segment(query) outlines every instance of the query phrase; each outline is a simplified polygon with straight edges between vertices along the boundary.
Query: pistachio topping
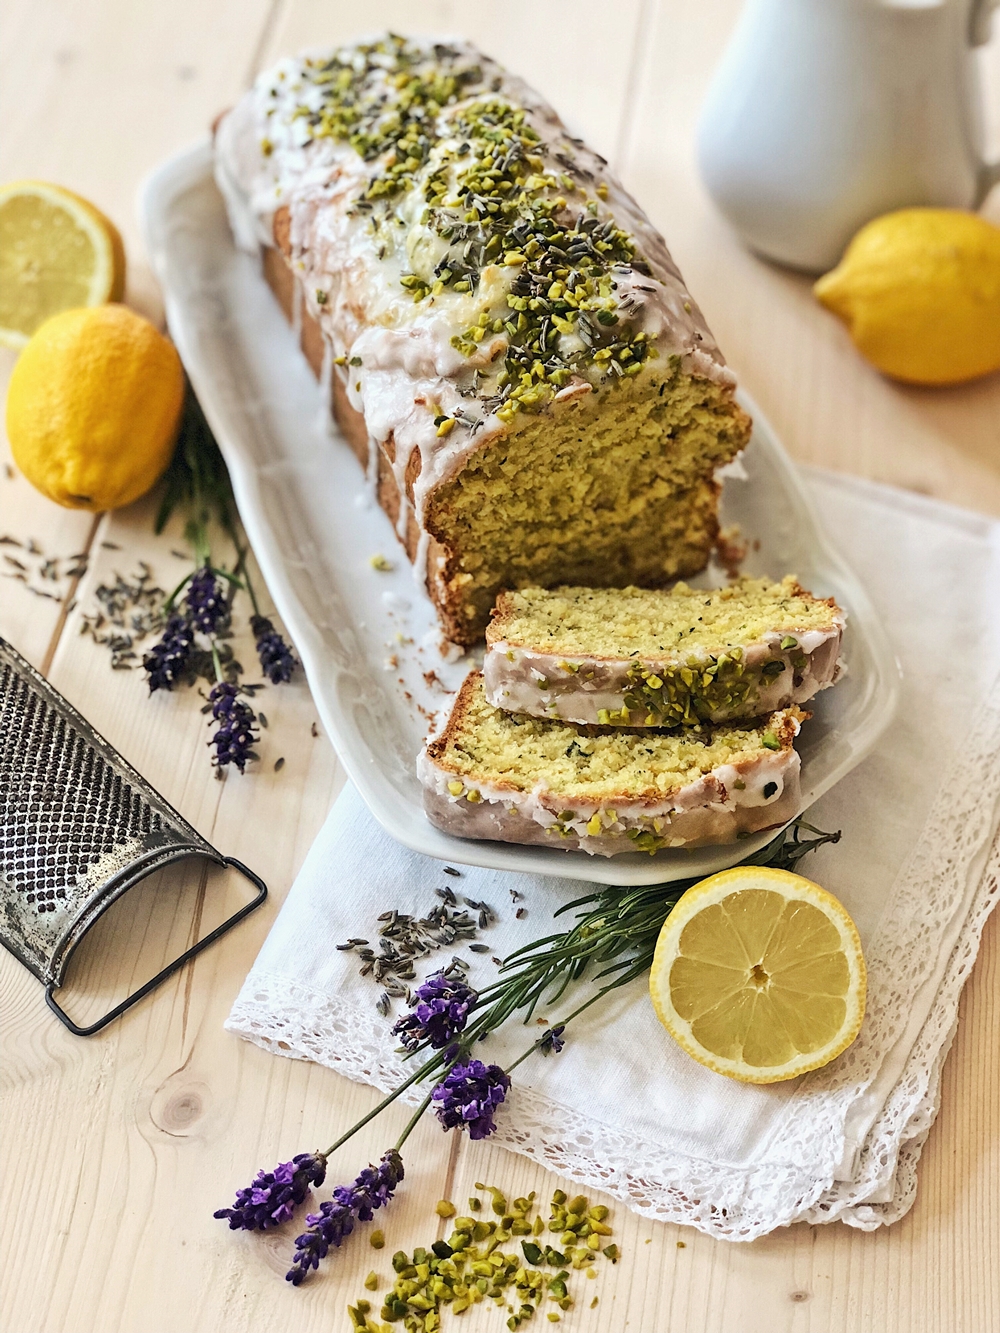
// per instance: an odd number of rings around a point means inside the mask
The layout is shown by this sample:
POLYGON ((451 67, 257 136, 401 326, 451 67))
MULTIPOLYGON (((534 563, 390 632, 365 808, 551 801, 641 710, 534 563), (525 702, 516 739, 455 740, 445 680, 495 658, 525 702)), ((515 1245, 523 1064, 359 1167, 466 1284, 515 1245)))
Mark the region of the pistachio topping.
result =
MULTIPOLYGON (((376 236, 398 251, 400 232, 417 219, 431 239, 418 253, 409 254, 399 282, 417 304, 432 304, 446 292, 482 300, 477 318, 452 338, 452 345, 475 364, 472 390, 501 421, 510 421, 517 412, 541 409, 570 384, 588 391, 605 382, 638 374, 656 348, 641 324, 651 268, 605 204, 609 188, 579 162, 575 142, 562 131, 553 138, 538 132, 533 111, 501 91, 502 81, 469 51, 440 42, 427 47, 393 34, 304 62, 302 92, 293 114, 312 138, 345 141, 372 169, 349 205, 376 236)), ((438 435, 448 434, 457 419, 439 422, 438 435)))

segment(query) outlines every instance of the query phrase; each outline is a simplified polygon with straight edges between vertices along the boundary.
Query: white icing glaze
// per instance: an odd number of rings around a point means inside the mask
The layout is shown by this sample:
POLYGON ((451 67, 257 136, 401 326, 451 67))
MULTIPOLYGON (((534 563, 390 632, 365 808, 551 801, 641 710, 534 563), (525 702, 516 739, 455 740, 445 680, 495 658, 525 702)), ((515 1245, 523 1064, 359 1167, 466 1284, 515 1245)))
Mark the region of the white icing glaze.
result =
MULTIPOLYGON (((349 208, 362 194, 378 163, 365 162, 348 144, 326 137, 314 138, 298 107, 321 108, 325 92, 309 75, 308 56, 285 59, 257 79, 253 87, 221 121, 216 136, 216 175, 238 243, 247 249, 274 244, 273 221, 278 207, 289 206, 293 271, 300 277, 302 298, 337 357, 361 362, 347 368, 348 401, 364 414, 370 434, 382 446, 392 434, 392 468, 401 498, 400 532, 407 522, 406 466, 415 449, 421 465, 412 489, 413 507, 421 530, 428 494, 460 471, 471 451, 504 427, 473 391, 462 392, 459 381, 476 365, 504 352, 505 334, 485 339, 471 358, 451 347, 452 336, 471 324, 485 304, 505 303, 513 270, 494 264, 483 268, 477 293, 445 292, 416 304, 398 281, 404 272, 431 272, 445 243, 420 222, 425 205, 421 189, 406 190, 395 201, 394 243, 373 234, 367 216, 349 208), (458 425, 440 437, 434 417, 458 415, 458 425)), ((554 111, 524 84, 465 43, 455 42, 463 57, 479 62, 497 95, 526 108, 529 122, 542 137, 541 153, 571 156, 575 180, 607 185, 607 201, 598 205, 599 218, 612 217, 630 232, 654 276, 648 277, 626 268, 614 269, 616 300, 629 319, 655 337, 659 360, 677 355, 685 370, 730 388, 735 383, 659 234, 598 156, 568 135, 554 111)), ((452 118, 484 94, 481 88, 473 96, 445 107, 437 123, 442 136, 427 163, 428 172, 457 141, 447 136, 452 118)), ((562 390, 563 399, 589 390, 579 381, 562 390)), ((317 52, 311 55, 314 65, 332 53, 317 52)))
POLYGON ((448 790, 457 775, 434 762, 424 750, 417 759, 417 772, 439 826, 460 834, 466 824, 468 836, 490 836, 490 823, 504 830, 502 836, 512 841, 536 841, 535 836, 516 837, 518 819, 552 831, 555 845, 561 836, 571 836, 584 851, 605 855, 634 850, 628 831, 650 831, 667 846, 685 846, 708 841, 728 841, 735 837, 749 811, 763 811, 748 824, 761 828, 769 823, 763 808, 774 809, 776 823, 788 817, 789 801, 797 803, 800 756, 790 747, 735 764, 723 764, 689 783, 664 795, 661 799, 591 801, 549 791, 540 785, 531 790, 517 791, 501 785, 469 780, 463 783, 463 794, 456 795, 448 790), (591 833, 587 826, 596 815, 601 819, 601 833, 591 833), (472 787, 481 799, 471 804, 464 793, 472 787), (573 819, 559 819, 570 801, 573 807, 573 819))
MULTIPOLYGON (((619 712, 633 687, 627 675, 632 660, 576 654, 553 654, 499 641, 488 643, 483 665, 484 688, 487 699, 495 707, 542 718, 557 719, 583 725, 600 723, 600 711, 619 712)), ((811 699, 816 693, 835 684, 845 670, 838 656, 845 618, 839 610, 831 617, 830 627, 797 633, 798 645, 807 658, 807 666, 796 672, 791 663, 791 651, 780 651, 781 633, 768 633, 754 643, 742 644, 744 664, 751 669, 766 660, 783 660, 786 669, 772 678, 764 678, 752 703, 752 713, 719 710, 709 716, 711 722, 763 714, 811 699)), ((681 665, 693 657, 706 662, 711 657, 706 649, 697 649, 682 658, 643 656, 643 664, 654 670, 681 665)), ((644 725, 644 720, 634 715, 629 725, 644 725)))

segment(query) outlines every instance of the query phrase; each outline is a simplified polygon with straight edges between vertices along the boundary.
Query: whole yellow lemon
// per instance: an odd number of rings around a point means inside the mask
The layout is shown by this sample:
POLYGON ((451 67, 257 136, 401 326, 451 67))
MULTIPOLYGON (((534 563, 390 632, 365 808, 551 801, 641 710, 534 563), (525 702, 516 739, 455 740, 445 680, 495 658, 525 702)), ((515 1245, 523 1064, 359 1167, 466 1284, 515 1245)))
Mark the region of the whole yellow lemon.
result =
POLYGON ((930 385, 960 383, 1000 369, 1000 228, 972 213, 949 209, 911 208, 887 214, 868 223, 855 235, 838 266, 815 283, 814 292, 820 302, 843 319, 858 350, 884 374, 907 382, 930 385))
POLYGON ((24 348, 11 376, 7 402, 6 425, 14 459, 29 481, 44 494, 63 506, 99 511, 126 506, 149 490, 164 472, 170 460, 183 406, 184 374, 176 349, 151 323, 120 304, 66 310, 43 323, 24 348))

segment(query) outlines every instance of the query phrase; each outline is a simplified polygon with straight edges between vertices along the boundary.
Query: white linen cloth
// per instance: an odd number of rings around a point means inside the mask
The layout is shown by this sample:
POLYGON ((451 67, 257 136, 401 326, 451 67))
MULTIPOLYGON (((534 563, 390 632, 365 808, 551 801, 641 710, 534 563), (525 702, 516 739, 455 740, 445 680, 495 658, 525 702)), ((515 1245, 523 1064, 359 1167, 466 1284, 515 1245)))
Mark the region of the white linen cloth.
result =
MULTIPOLYGON (((892 639, 904 672, 901 712, 872 755, 810 810, 809 821, 844 837, 802 862, 802 870, 841 898, 859 927, 869 968, 868 1010, 860 1037, 835 1063, 808 1076, 769 1087, 742 1085, 710 1072, 686 1056, 658 1025, 641 979, 614 993, 571 1025, 563 1053, 522 1063, 498 1120, 497 1140, 654 1218, 688 1223, 716 1237, 747 1241, 794 1221, 842 1221, 867 1230, 895 1221, 913 1204, 919 1151, 937 1111, 942 1066, 956 1028, 959 997, 1000 883, 1000 523, 889 488, 809 470, 806 477, 822 520, 866 584, 892 639)), ((348 785, 332 809, 232 1009, 228 1029, 276 1053, 316 1061, 386 1090, 399 1080, 402 1067, 386 1020, 374 1010, 381 987, 358 974, 358 956, 333 948, 350 937, 368 937, 377 948, 377 915, 391 908, 422 917, 435 903, 434 888, 447 884, 462 896, 490 903, 502 919, 479 936, 497 957, 573 921, 568 913, 553 925, 552 911, 593 888, 589 883, 462 867, 461 878, 444 877, 439 863, 409 851, 387 837, 348 785), (517 921, 511 889, 527 912, 517 921)), ((516 1022, 480 1047, 482 1057, 506 1065, 538 1035, 516 1022)), ((498 974, 490 956, 458 950, 471 964, 471 982, 485 984, 498 974)), ((420 978, 446 963, 452 950, 444 950, 421 963, 420 978)), ((542 1016, 554 1023, 573 1006, 572 994, 542 1016)))

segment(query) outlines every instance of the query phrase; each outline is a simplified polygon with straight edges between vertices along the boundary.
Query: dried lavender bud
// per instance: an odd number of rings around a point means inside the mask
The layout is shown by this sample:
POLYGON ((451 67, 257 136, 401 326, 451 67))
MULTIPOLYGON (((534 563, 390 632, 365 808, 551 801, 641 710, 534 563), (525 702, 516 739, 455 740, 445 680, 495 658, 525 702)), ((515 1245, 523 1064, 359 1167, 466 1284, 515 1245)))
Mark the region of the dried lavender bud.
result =
POLYGON ((279 1164, 273 1172, 260 1171, 251 1186, 238 1190, 232 1207, 218 1210, 212 1215, 218 1219, 228 1219, 230 1229, 262 1230, 277 1226, 291 1218, 312 1185, 322 1185, 326 1173, 327 1157, 320 1153, 296 1155, 292 1161, 279 1164))
POLYGON ((403 1162, 397 1150, 391 1149, 383 1155, 378 1167, 369 1166, 362 1171, 351 1186, 336 1187, 334 1198, 321 1204, 319 1213, 307 1215, 308 1230, 296 1238, 294 1261, 285 1278, 297 1287, 312 1269, 316 1269, 331 1247, 339 1247, 354 1228, 355 1221, 370 1221, 375 1210, 388 1204, 404 1175, 403 1162))
POLYGON ((255 615, 251 617, 251 628, 254 636, 263 674, 275 685, 289 681, 297 664, 297 660, 282 636, 274 627, 271 621, 266 617, 255 615))
POLYGON ((208 635, 214 634, 225 625, 229 610, 223 590, 210 566, 206 564, 199 569, 192 578, 188 586, 185 599, 194 628, 208 635))
POLYGON ((185 671, 193 644, 193 630, 184 617, 174 612, 168 621, 161 639, 143 658, 143 665, 147 673, 150 693, 160 689, 172 690, 185 671))
POLYGON ((212 716, 220 725, 209 743, 216 749, 213 764, 219 767, 235 764, 242 773, 248 760, 253 757, 252 747, 258 738, 253 730, 255 718, 252 709, 238 697, 239 686, 228 682, 217 682, 210 692, 209 701, 212 707, 212 716))

